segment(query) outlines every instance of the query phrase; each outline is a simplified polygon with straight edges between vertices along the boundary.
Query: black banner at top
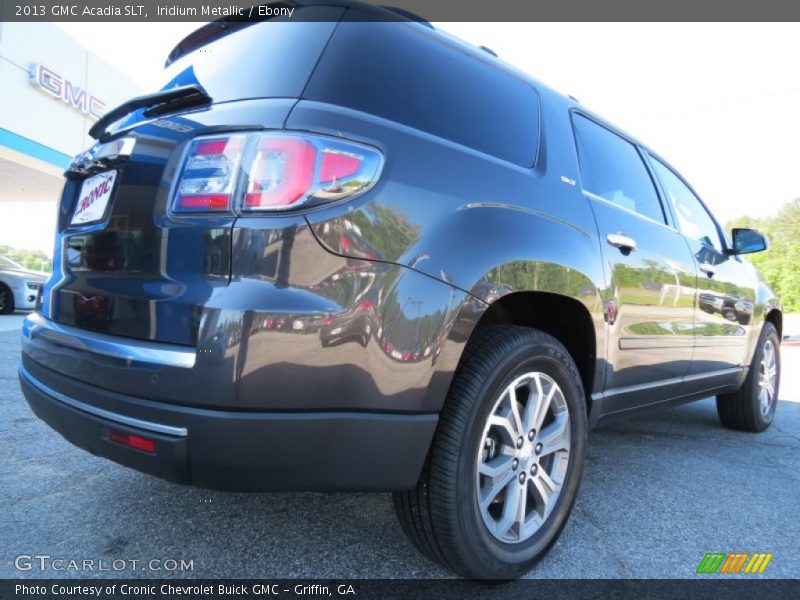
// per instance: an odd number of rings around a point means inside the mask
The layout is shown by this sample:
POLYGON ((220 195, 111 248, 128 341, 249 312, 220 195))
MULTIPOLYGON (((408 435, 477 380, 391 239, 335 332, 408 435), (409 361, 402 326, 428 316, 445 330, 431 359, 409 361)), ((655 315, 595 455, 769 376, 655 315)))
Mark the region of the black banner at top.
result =
POLYGON ((534 22, 555 21, 686 21, 800 21, 800 2, 789 0, 761 0, 757 2, 737 0, 441 0, 367 0, 363 3, 347 0, 284 0, 276 2, 263 1, 211 0, 0 0, 0 21, 85 21, 149 22, 191 21, 206 22, 224 18, 236 20, 260 20, 276 18, 290 20, 316 20, 327 18, 318 11, 302 10, 307 4, 393 6, 395 11, 360 9, 358 19, 391 20, 400 14, 424 21, 477 22, 528 21, 534 22))

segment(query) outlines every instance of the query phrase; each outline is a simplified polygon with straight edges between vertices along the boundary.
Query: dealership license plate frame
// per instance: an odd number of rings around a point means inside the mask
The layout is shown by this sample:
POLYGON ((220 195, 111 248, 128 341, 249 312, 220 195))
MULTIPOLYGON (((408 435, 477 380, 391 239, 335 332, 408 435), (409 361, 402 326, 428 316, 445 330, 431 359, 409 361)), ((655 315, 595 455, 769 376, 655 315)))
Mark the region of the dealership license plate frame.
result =
POLYGON ((109 202, 114 191, 118 174, 118 170, 109 170, 95 174, 83 181, 78 199, 70 221, 70 226, 80 226, 94 224, 104 221, 107 216, 109 202), (87 207, 82 208, 84 199, 88 198, 93 190, 102 187, 100 194, 95 197, 87 207), (84 215, 87 217, 76 220, 84 215))

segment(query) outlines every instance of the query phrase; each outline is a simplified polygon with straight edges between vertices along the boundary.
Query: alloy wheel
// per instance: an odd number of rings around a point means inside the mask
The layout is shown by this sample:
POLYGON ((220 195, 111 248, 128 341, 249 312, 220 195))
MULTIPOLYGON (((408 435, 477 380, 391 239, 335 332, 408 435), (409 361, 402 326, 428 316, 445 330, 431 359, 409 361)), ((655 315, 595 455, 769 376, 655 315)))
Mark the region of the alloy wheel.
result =
POLYGON ((759 386, 759 402, 762 415, 766 416, 770 412, 775 396, 775 389, 776 385, 778 368, 777 363, 777 355, 773 341, 768 339, 764 346, 760 363, 758 384, 759 386))
POLYGON ((478 505, 484 523, 494 537, 505 543, 518 543, 527 540, 538 531, 553 509, 565 481, 570 455, 570 416, 562 390, 549 375, 539 372, 528 372, 514 379, 497 398, 485 426, 478 451, 476 471, 476 488, 478 505))

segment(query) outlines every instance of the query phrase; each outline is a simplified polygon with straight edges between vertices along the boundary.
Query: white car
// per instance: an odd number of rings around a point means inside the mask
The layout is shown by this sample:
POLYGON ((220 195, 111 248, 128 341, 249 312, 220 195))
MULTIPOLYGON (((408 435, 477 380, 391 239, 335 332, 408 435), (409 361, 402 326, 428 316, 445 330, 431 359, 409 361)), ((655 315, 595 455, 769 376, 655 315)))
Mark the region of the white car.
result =
POLYGON ((16 310, 31 310, 35 308, 37 296, 47 278, 46 274, 27 270, 17 263, 5 256, 0 256, 0 314, 8 314, 16 310))

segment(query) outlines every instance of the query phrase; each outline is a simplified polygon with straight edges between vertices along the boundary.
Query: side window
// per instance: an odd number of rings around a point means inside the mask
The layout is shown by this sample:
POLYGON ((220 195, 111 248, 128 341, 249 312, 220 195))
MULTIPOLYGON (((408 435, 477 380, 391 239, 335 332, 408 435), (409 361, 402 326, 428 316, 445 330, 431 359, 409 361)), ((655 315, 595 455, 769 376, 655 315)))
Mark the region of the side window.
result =
POLYGON ((585 191, 623 207, 641 214, 661 223, 665 222, 663 210, 652 180, 641 156, 633 144, 602 126, 576 113, 574 117, 582 183, 585 191))
POLYGON ((661 183, 673 207, 679 229, 686 236, 722 253, 724 248, 721 242, 717 225, 704 206, 691 190, 672 170, 657 159, 653 158, 652 162, 656 175, 661 183))
POLYGON ((313 74, 303 95, 307 99, 343 106, 382 117, 455 142, 524 167, 531 167, 535 161, 539 137, 539 94, 530 84, 494 62, 482 51, 468 52, 457 43, 430 34, 430 30, 420 25, 394 22, 349 22, 346 17, 338 27, 313 74))

